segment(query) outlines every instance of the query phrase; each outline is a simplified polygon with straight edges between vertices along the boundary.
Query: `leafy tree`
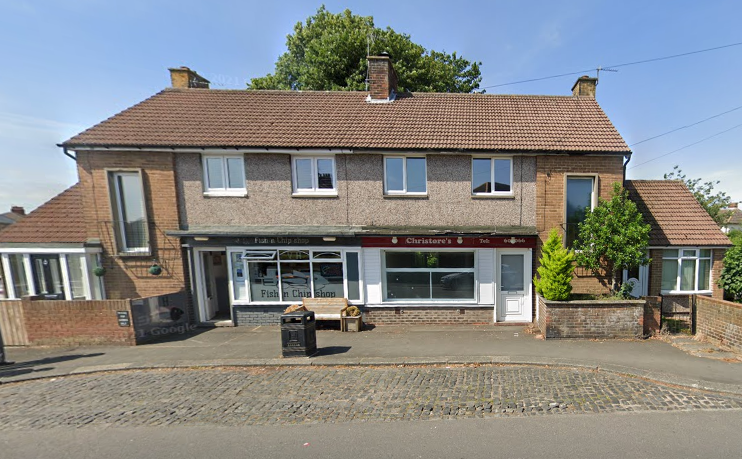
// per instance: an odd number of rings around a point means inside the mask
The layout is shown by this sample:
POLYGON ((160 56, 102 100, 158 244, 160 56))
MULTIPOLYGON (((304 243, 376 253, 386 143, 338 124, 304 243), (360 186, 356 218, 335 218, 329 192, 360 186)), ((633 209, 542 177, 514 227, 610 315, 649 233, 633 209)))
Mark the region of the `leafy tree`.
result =
POLYGON ((718 282, 718 285, 737 302, 742 302, 742 237, 734 237, 734 247, 727 250, 724 259, 722 272, 718 282))
POLYGON ((563 247, 562 243, 562 239, 559 232, 553 228, 542 248, 542 255, 540 261, 540 265, 537 271, 538 276, 534 277, 534 284, 536 291, 546 299, 553 301, 563 301, 568 300, 572 289, 571 282, 573 277, 575 256, 574 252, 563 247))
POLYGON ((729 217, 729 212, 724 210, 729 204, 731 199, 725 192, 721 191, 715 192, 714 187, 720 183, 720 181, 712 181, 702 182, 701 178, 693 179, 688 178, 676 164, 672 172, 664 174, 664 179, 669 180, 679 180, 685 183, 700 204, 709 214, 719 226, 723 225, 729 217))
POLYGON ((574 245, 577 265, 591 270, 596 276, 605 273, 610 274, 611 290, 614 294, 620 291, 622 270, 649 264, 646 250, 648 245, 650 225, 644 223, 641 213, 637 209, 636 204, 628 199, 627 193, 619 183, 614 183, 611 200, 600 199, 594 210, 587 212, 585 220, 578 226, 578 238, 574 245))
POLYGON ((247 89, 318 90, 364 90, 367 73, 366 53, 374 55, 387 51, 393 58, 400 90, 423 92, 471 92, 477 89, 481 81, 480 62, 472 62, 453 53, 430 51, 411 41, 410 35, 398 33, 388 27, 384 29, 375 27, 373 17, 353 15, 349 9, 337 14, 332 14, 323 6, 304 23, 299 22, 295 25, 293 33, 287 36, 287 51, 279 57, 273 74, 251 79, 247 89))

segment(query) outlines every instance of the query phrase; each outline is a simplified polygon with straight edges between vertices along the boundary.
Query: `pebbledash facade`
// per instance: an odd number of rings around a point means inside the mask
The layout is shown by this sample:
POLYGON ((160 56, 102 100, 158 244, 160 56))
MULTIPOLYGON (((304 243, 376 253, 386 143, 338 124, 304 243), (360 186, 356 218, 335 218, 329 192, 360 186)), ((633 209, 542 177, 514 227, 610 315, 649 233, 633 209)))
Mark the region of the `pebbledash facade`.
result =
MULTIPOLYGON (((84 240, 76 239, 75 253, 85 254, 80 271, 88 299, 143 297, 185 288, 190 294, 192 318, 199 322, 226 321, 237 325, 277 323, 282 310, 306 297, 343 297, 362 308, 367 323, 452 323, 532 322, 535 313, 532 280, 542 242, 552 228, 561 228, 569 245, 584 208, 596 206, 598 197, 608 197, 613 183, 622 181, 631 151, 595 101, 596 79, 581 76, 569 96, 398 93, 392 63, 388 56, 369 57, 370 92, 322 92, 210 90, 207 81, 187 68, 170 69, 173 86, 62 143, 65 153, 77 160, 80 183, 75 187, 84 207, 84 240), (91 273, 95 263, 107 270, 99 287, 91 273), (159 277, 148 273, 152 264, 163 268, 159 277)), ((10 256, 24 251, 22 241, 9 245, 0 232, 0 248, 6 273, 15 269, 32 279, 35 259, 10 256)), ((573 285, 578 292, 598 292, 606 288, 591 274, 579 272, 573 285)), ((46 288, 28 280, 25 293, 41 295, 46 288)), ((69 285, 57 290, 70 293, 69 276, 59 277, 69 285)), ((15 298, 24 294, 16 284, 15 298)))

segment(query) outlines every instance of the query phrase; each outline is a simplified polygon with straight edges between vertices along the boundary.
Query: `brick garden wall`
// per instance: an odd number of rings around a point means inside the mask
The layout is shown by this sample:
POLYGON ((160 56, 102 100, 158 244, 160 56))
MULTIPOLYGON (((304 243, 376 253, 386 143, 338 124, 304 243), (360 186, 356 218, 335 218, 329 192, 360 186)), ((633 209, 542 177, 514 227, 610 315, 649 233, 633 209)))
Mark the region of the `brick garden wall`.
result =
POLYGON ((276 325, 280 324, 280 318, 287 306, 233 306, 233 318, 235 326, 249 326, 276 325))
POLYGON ((660 331, 661 325, 661 318, 662 296, 656 296, 648 297, 650 296, 643 298, 646 302, 644 309, 643 328, 644 336, 651 336, 660 331))
POLYGON ((131 316, 129 300, 81 301, 32 301, 25 298, 22 303, 27 334, 30 345, 84 345, 107 344, 135 345, 135 334, 134 327, 119 327, 116 311, 128 311, 131 316))
POLYGON ((539 317, 538 324, 545 338, 569 338, 592 339, 623 338, 632 339, 643 336, 644 310, 646 301, 634 300, 617 302, 599 301, 574 301, 560 302, 548 301, 538 296, 539 317))
POLYGON ((701 337, 713 342, 730 347, 742 353, 742 304, 721 300, 700 295, 696 295, 696 334, 701 337))
POLYGON ((388 308, 368 308, 363 311, 363 322, 374 325, 419 324, 492 324, 494 321, 493 308, 464 308, 432 307, 428 308, 422 307, 409 308, 401 307, 397 308, 392 307, 388 308))

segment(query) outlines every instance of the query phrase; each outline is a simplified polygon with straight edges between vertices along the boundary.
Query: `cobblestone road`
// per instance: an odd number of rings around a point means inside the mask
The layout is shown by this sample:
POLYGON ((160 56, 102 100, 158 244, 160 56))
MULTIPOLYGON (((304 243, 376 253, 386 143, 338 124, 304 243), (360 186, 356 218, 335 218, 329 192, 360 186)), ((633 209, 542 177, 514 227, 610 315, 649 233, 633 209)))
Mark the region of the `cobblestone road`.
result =
POLYGON ((62 426, 100 426, 201 425, 274 425, 307 423, 412 420, 474 417, 552 415, 579 413, 741 409, 742 398, 664 386, 643 380, 594 371, 520 366, 457 367, 292 367, 185 369, 117 372, 65 377, 0 386, 0 429, 43 428, 62 426))

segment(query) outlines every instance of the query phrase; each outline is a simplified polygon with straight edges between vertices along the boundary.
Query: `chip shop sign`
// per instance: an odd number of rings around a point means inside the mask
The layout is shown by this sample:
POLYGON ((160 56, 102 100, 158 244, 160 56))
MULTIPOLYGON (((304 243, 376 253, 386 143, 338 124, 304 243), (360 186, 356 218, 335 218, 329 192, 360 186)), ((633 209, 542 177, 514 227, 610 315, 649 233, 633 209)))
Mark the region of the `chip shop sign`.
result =
POLYGON ((504 248, 510 247, 515 248, 536 248, 536 236, 479 236, 475 237, 443 236, 398 236, 396 237, 366 237, 362 238, 362 246, 367 247, 410 247, 439 248, 477 248, 479 247, 504 248))

